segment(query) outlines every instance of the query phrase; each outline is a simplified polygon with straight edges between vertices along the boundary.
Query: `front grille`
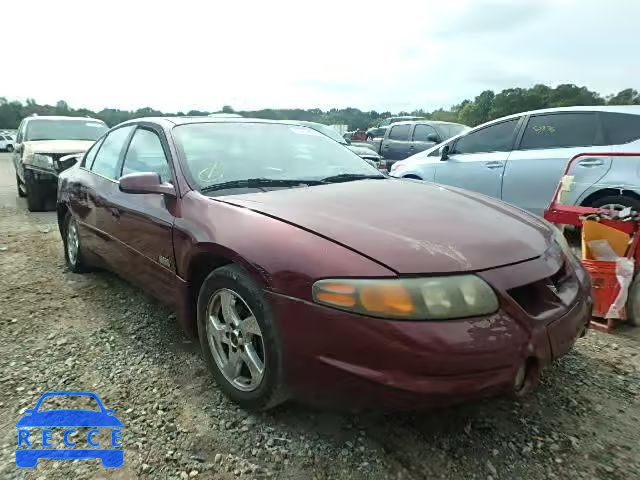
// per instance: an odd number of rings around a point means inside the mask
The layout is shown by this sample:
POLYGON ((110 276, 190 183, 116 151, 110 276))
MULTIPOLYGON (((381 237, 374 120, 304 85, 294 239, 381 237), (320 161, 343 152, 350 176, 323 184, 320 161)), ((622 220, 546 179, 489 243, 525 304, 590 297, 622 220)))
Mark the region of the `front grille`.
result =
POLYGON ((577 279, 571 267, 565 262, 557 272, 550 276, 528 284, 510 289, 507 292, 516 303, 531 316, 538 319, 548 319, 556 317, 568 310, 568 309, 575 300, 578 292, 578 284, 577 279))
POLYGON ((46 154, 53 158, 54 166, 55 170, 59 173, 73 166, 76 162, 76 156, 70 159, 65 161, 61 161, 61 158, 72 154, 73 153, 56 153, 54 154, 46 154))

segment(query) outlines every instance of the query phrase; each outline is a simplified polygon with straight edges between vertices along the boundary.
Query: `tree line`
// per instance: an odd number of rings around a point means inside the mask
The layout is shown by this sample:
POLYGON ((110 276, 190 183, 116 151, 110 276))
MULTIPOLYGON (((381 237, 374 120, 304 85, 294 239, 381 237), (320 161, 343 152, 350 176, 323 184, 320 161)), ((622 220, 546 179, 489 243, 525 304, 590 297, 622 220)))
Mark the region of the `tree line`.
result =
MULTIPOLYGON (((583 105, 640 105, 640 95, 637 90, 629 88, 605 97, 589 89, 571 84, 564 84, 553 87, 539 84, 529 88, 509 88, 497 93, 487 89, 471 100, 466 100, 448 109, 403 111, 394 113, 389 112, 363 111, 356 108, 331 109, 326 111, 317 108, 311 109, 266 109, 251 111, 236 111, 230 106, 223 107, 222 113, 238 113, 247 117, 269 119, 284 119, 312 121, 327 124, 346 124, 351 129, 365 129, 378 123, 385 118, 397 115, 407 115, 420 116, 435 120, 451 121, 474 126, 493 119, 519 112, 543 108, 583 105)), ((63 99, 54 105, 40 105, 33 99, 29 99, 24 103, 8 100, 4 97, 0 97, 0 129, 15 129, 23 118, 33 114, 42 115, 87 116, 102 119, 109 127, 133 118, 156 116, 179 115, 200 116, 215 112, 192 110, 187 112, 165 113, 146 106, 134 111, 106 108, 96 112, 85 108, 73 109, 63 99)))

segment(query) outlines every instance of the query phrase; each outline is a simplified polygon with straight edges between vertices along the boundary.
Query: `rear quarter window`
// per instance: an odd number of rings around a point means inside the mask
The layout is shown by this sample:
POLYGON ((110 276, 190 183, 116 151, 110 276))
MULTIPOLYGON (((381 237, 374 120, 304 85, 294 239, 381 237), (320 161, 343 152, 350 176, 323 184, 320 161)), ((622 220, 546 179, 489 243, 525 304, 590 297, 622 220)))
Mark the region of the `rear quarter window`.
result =
POLYGON ((604 143, 601 137, 597 116, 593 113, 558 113, 560 114, 536 115, 531 117, 526 126, 520 146, 520 150, 558 148, 584 146, 603 145, 604 143))
POLYGON ((601 116, 608 144, 614 145, 628 143, 640 139, 640 115, 617 113, 602 113, 601 116))

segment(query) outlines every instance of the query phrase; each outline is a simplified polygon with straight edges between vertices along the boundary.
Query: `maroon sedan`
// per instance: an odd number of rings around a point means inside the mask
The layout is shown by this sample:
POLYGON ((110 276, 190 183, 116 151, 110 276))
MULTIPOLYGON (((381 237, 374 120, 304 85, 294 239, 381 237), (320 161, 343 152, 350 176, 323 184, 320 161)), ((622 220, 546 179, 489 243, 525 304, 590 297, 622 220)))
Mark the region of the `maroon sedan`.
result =
POLYGON ((246 409, 266 409, 292 396, 313 403, 360 407, 408 408, 454 402, 489 395, 527 392, 537 381, 543 366, 566 353, 588 326, 591 306, 589 279, 558 231, 540 219, 501 202, 462 190, 409 180, 389 179, 338 143, 305 126, 238 118, 148 118, 122 123, 96 142, 76 166, 60 175, 57 211, 68 267, 75 273, 96 266, 110 269, 176 309, 183 327, 198 335, 204 355, 221 390, 246 409))

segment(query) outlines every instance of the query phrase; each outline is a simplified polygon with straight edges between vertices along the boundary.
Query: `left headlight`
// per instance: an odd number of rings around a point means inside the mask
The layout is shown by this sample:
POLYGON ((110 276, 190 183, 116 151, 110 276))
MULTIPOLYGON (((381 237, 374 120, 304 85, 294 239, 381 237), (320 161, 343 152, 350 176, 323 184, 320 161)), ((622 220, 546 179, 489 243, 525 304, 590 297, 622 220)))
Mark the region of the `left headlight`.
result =
POLYGON ((421 320, 443 320, 491 314, 497 311, 499 304, 497 296, 489 285, 477 275, 454 275, 437 277, 402 279, 329 279, 317 281, 313 286, 314 302, 339 309, 376 317, 421 320))
POLYGON ((35 166, 46 169, 53 169, 54 166, 52 157, 48 155, 38 154, 34 154, 31 158, 29 165, 35 166))

